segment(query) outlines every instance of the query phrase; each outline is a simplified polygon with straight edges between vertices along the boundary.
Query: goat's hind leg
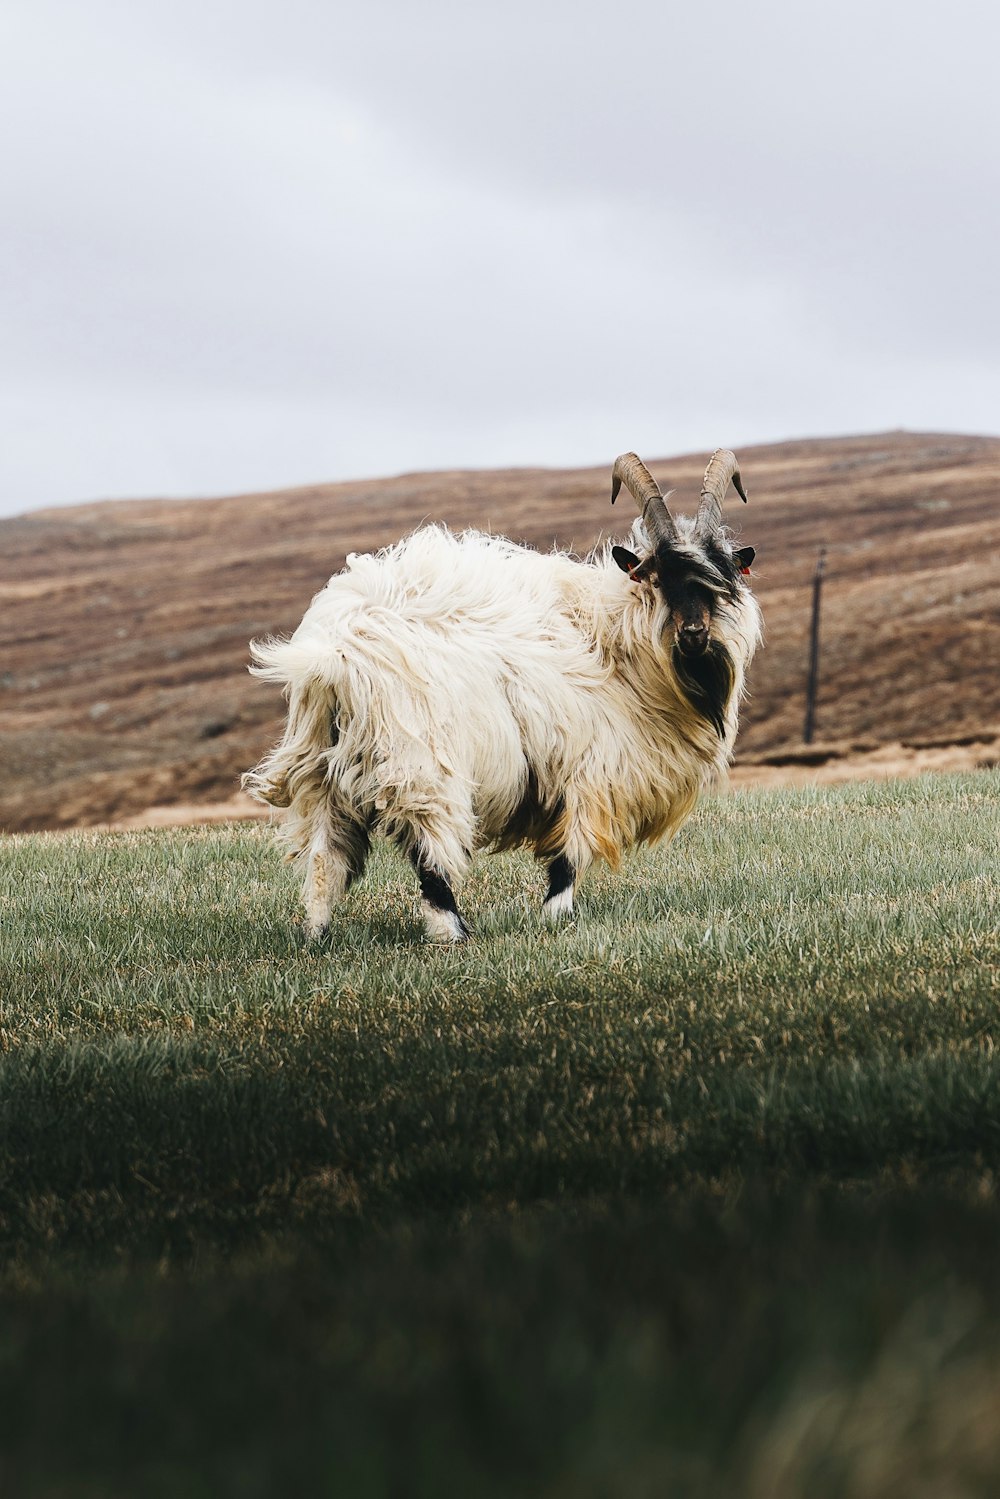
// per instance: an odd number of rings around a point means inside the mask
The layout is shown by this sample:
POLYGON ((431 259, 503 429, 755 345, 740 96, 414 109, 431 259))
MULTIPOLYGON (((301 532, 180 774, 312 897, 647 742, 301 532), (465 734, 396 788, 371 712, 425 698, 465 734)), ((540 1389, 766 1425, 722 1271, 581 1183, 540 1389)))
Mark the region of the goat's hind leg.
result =
POLYGON ((322 803, 313 816, 313 829, 306 854, 306 871, 303 892, 306 936, 311 940, 321 938, 329 928, 332 908, 351 885, 363 875, 370 844, 368 826, 354 815, 329 803, 322 803))
POLYGON ((435 865, 419 848, 412 848, 409 856, 418 876, 421 893, 421 906, 427 940, 438 943, 453 943, 465 941, 469 936, 469 929, 458 908, 449 879, 439 866, 435 865))

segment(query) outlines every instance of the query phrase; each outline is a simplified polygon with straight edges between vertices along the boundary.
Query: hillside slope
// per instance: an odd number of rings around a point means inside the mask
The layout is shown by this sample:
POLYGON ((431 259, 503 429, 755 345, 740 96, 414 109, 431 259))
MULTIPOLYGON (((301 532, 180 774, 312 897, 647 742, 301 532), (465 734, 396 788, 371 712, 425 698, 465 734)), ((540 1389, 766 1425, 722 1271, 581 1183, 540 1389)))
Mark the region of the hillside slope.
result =
MULTIPOLYGON (((84 505, 0 522, 0 757, 0 828, 19 830, 104 821, 167 802, 223 800, 280 727, 281 697, 246 676, 247 642, 252 635, 293 629, 310 597, 352 552, 386 544, 425 519, 488 527, 538 546, 569 545, 581 552, 628 525, 633 512, 612 513, 608 503, 611 454, 601 469, 438 473, 191 502, 149 501, 84 505)), ((823 673, 816 733, 827 742, 990 740, 1000 724, 1000 591, 995 560, 1000 543, 1000 439, 894 433, 858 438, 801 441, 742 450, 740 456, 751 504, 730 504, 729 519, 758 551, 754 582, 766 616, 767 644, 754 666, 738 754, 744 762, 797 754, 802 730, 811 577, 819 544, 829 548, 823 623, 823 673)), ((649 463, 663 484, 678 488, 677 509, 689 508, 707 459, 702 454, 649 463)))

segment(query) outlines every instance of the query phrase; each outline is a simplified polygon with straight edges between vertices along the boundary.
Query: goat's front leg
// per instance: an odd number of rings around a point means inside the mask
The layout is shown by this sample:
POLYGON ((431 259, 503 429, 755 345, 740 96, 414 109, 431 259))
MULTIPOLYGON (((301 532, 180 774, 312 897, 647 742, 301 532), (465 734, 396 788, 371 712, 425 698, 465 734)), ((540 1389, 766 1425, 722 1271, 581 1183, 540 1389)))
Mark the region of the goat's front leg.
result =
POLYGON ((554 922, 572 914, 576 875, 572 864, 564 854, 559 854, 548 866, 549 881, 547 894, 543 904, 543 915, 550 921, 554 922))
POLYGON ((548 864, 549 883, 542 909, 545 918, 554 923, 573 916, 575 888, 592 862, 590 855, 582 850, 577 853, 575 861, 565 852, 560 854, 548 864))

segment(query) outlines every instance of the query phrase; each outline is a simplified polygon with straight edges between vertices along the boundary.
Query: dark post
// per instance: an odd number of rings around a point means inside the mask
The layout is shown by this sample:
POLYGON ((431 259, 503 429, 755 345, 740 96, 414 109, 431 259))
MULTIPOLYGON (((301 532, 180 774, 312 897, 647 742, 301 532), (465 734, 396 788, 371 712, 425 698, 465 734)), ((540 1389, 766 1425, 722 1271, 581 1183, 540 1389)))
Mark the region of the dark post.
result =
POLYGON ((807 700, 803 739, 805 744, 811 744, 813 736, 816 701, 818 685, 820 607, 822 583, 825 570, 826 548, 821 546, 817 559, 813 582, 809 672, 807 690, 807 700))

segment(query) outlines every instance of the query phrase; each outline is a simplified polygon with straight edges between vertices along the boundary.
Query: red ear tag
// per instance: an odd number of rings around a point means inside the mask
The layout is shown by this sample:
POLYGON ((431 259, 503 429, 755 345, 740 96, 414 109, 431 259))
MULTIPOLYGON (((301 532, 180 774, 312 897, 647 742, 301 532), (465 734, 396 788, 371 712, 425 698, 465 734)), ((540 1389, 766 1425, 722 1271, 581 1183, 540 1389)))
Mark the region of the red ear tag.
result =
POLYGON ((740 568, 740 573, 745 576, 751 576, 751 568, 747 567, 740 568))

